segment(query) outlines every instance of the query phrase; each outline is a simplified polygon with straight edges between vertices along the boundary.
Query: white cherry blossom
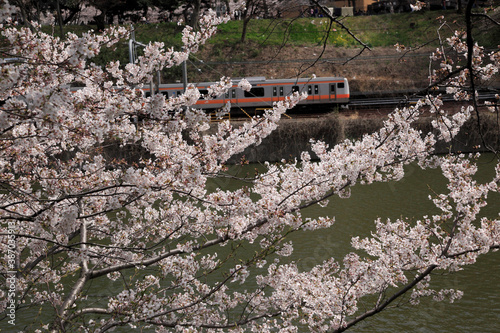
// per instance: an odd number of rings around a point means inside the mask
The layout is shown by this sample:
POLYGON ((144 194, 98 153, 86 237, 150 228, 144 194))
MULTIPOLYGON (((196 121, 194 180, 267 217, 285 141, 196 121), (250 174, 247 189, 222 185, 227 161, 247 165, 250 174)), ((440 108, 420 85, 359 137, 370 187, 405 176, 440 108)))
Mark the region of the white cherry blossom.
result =
MULTIPOLYGON (((229 159, 252 145, 258 145, 278 127, 282 115, 308 96, 297 92, 274 104, 272 109, 238 126, 223 120, 210 132, 209 117, 195 105, 201 97, 207 99, 226 93, 234 84, 229 78, 220 78, 203 97, 194 84, 182 95, 168 98, 158 94, 147 98, 140 89, 158 69, 177 66, 216 32, 216 26, 226 20, 209 11, 201 20, 199 30, 183 29, 183 50, 166 49, 162 43, 150 43, 134 64, 98 66, 91 61, 102 50, 128 37, 127 29, 113 26, 102 33, 68 34, 64 40, 42 32, 35 23, 32 29, 14 26, 8 16, 11 7, 3 6, 0 17, 4 22, 0 29, 10 53, 20 61, 0 64, 0 187, 0 253, 9 253, 9 235, 15 234, 15 261, 0 260, 2 276, 15 271, 18 316, 42 309, 54 314, 50 322, 35 323, 37 331, 107 331, 122 325, 134 329, 152 328, 158 331, 296 332, 299 325, 310 331, 324 332, 346 329, 384 309, 405 292, 414 305, 426 296, 438 301, 459 301, 463 291, 434 288, 431 271, 454 272, 476 261, 477 257, 500 246, 500 223, 498 218, 481 218, 480 211, 488 202, 488 195, 500 189, 500 163, 493 178, 485 183, 476 182, 474 156, 434 155, 434 146, 441 141, 452 142, 466 121, 477 114, 475 92, 470 90, 471 79, 488 79, 498 75, 499 52, 487 53, 482 47, 467 45, 461 32, 447 40, 456 51, 473 62, 450 77, 456 69, 439 49, 431 57, 441 63, 430 75, 434 83, 448 85, 447 91, 468 105, 453 113, 444 112, 442 98, 429 96, 410 107, 397 108, 388 117, 380 129, 357 140, 345 140, 332 147, 321 141, 311 141, 311 149, 295 160, 276 164, 263 163, 264 171, 238 179, 227 173, 229 159), (293 259, 294 244, 288 239, 288 234, 335 227, 335 216, 304 217, 302 210, 314 204, 326 205, 331 197, 349 197, 352 185, 401 180, 409 163, 425 168, 439 168, 448 182, 446 190, 429 198, 440 212, 417 219, 376 219, 371 237, 352 237, 353 250, 343 258, 330 258, 305 271, 293 259), (413 126, 427 109, 431 111, 437 133, 422 133, 413 126), (219 185, 226 181, 239 181, 233 190, 219 185), (369 307, 363 301, 370 297, 379 299, 369 307), (94 291, 97 282, 104 290, 94 291), (68 89, 77 82, 79 89, 68 89)), ((9 303, 8 293, 0 290, 0 311, 4 311, 9 303)), ((251 90, 250 81, 243 79, 236 84, 238 89, 251 90)), ((488 105, 498 113, 498 105, 488 105)))

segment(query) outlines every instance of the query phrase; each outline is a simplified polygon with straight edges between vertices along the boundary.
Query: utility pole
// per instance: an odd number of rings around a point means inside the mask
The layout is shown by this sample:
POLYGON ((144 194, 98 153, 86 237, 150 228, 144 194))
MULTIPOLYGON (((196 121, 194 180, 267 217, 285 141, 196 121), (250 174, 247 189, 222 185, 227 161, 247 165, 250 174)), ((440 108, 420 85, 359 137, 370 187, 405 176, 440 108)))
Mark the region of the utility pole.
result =
MULTIPOLYGON (((134 64, 137 58, 136 49, 137 46, 144 47, 148 46, 135 40, 135 31, 132 26, 131 38, 129 40, 129 63, 134 64)), ((182 63, 183 84, 184 92, 186 92, 188 83, 187 78, 187 60, 182 63)), ((155 94, 153 80, 151 80, 150 85, 150 92, 151 96, 155 94)), ((157 71, 157 80, 158 82, 157 87, 159 88, 161 82, 161 78, 160 71, 157 71)))
MULTIPOLYGON (((139 46, 144 47, 148 46, 144 44, 136 41, 135 38, 135 31, 133 27, 132 28, 131 38, 129 40, 129 63, 134 64, 136 60, 137 55, 136 52, 136 47, 139 46)), ((154 87, 153 78, 150 82, 150 96, 153 96, 155 92, 154 87)), ((160 83, 160 74, 158 70, 158 87, 160 83)))
POLYGON ((187 88, 188 81, 187 80, 187 60, 186 60, 182 63, 183 79, 183 83, 184 93, 186 92, 187 88))

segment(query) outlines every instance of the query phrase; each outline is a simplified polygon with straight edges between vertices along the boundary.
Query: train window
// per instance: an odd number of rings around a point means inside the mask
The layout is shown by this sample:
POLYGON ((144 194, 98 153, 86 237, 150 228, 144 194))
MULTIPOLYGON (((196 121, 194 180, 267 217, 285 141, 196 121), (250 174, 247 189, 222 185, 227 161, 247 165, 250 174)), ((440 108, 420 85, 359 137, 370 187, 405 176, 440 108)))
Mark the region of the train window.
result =
POLYGON ((283 87, 279 87, 279 95, 282 96, 284 95, 284 88, 283 87))
POLYGON ((330 87, 330 92, 331 94, 335 94, 335 90, 336 92, 335 88, 335 84, 331 84, 330 87))
POLYGON ((177 91, 177 96, 179 96, 183 93, 181 91, 177 91))
POLYGON ((297 86, 293 86, 292 89, 292 93, 295 92, 299 92, 299 87, 297 86))
POLYGON ((233 89, 231 93, 233 99, 236 98, 236 91, 233 89))
POLYGON ((277 87, 273 87, 273 96, 277 96, 277 87))
POLYGON ((230 90, 226 91, 225 96, 226 99, 229 98, 229 91, 230 90))
POLYGON ((309 84, 308 89, 307 91, 308 95, 312 95, 312 86, 310 85, 309 84))
POLYGON ((344 82, 340 82, 342 83, 338 83, 338 87, 339 89, 343 89, 344 87, 344 82))
POLYGON ((200 95, 201 93, 200 99, 205 99, 205 97, 206 96, 203 96, 208 94, 208 90, 206 89, 199 89, 200 95))
POLYGON ((167 91, 161 91, 161 94, 165 96, 167 99, 168 97, 169 96, 167 91))
POLYGON ((314 94, 317 94, 315 95, 319 94, 319 89, 318 85, 315 85, 314 88, 314 94))
POLYGON ((263 87, 254 87, 256 88, 251 88, 251 90, 249 91, 245 91, 244 94, 245 97, 263 97, 265 94, 265 92, 263 87))

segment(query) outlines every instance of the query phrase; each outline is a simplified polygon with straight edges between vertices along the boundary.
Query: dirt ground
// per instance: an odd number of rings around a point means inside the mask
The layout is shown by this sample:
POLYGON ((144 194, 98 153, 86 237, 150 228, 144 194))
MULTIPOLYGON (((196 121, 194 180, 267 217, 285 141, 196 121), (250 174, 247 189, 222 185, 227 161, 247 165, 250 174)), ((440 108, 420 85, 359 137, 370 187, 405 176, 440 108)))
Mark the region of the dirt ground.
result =
POLYGON ((233 50, 214 49, 210 46, 206 47, 200 55, 200 59, 213 59, 204 63, 210 70, 201 71, 193 80, 208 81, 214 80, 222 76, 237 77, 262 76, 270 79, 275 78, 285 78, 308 77, 314 74, 318 76, 342 76, 349 79, 351 92, 405 91, 424 88, 428 83, 430 49, 421 49, 405 54, 397 52, 395 48, 378 48, 370 49, 338 48, 330 46, 324 49, 320 46, 312 47, 290 46, 280 49, 255 45, 248 45, 245 49, 233 50), (247 61, 234 61, 235 54, 247 61), (252 57, 248 53, 258 56, 252 57))

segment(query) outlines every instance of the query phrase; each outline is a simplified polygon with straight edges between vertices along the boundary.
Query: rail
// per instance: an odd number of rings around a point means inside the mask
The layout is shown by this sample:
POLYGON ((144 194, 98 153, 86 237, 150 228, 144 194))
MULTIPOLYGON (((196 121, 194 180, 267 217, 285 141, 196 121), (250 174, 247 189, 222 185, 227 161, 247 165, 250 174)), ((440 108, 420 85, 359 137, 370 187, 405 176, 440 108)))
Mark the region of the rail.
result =
MULTIPOLYGON (((393 97, 367 98, 351 99, 348 106, 388 106, 408 104, 416 104, 422 97, 412 97, 408 98, 399 96, 393 97)), ((494 100, 496 99, 496 94, 491 92, 486 92, 482 93, 479 93, 478 99, 481 101, 494 100)), ((443 95, 441 99, 445 102, 450 102, 454 101, 453 95, 443 95)))

